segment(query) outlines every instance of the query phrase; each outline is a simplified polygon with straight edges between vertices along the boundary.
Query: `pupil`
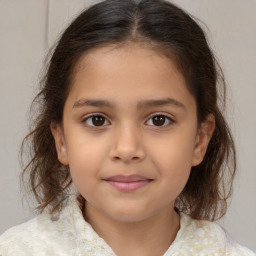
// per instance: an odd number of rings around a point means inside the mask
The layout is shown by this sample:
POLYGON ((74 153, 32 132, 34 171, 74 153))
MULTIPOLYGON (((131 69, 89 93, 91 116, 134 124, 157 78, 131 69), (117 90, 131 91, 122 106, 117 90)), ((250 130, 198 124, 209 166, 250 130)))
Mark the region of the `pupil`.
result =
POLYGON ((154 125, 158 126, 162 126, 165 122, 165 117, 163 116, 155 116, 153 119, 153 121, 154 125))
POLYGON ((104 117, 98 116, 94 116, 92 119, 93 124, 96 126, 100 126, 104 124, 104 117))

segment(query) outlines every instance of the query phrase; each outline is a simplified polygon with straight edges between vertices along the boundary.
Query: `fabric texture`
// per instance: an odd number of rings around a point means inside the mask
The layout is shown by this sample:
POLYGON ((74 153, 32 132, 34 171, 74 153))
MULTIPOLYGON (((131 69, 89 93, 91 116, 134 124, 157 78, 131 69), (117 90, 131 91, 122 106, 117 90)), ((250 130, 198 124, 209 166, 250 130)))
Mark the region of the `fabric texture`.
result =
MULTIPOLYGON (((5 232, 0 238, 0 256, 47 256, 51 255, 55 256, 115 256, 115 254, 105 241, 100 237, 84 219, 78 203, 75 199, 63 209, 58 217, 45 213, 27 222, 12 228, 5 232)), ((180 228, 174 241, 163 256, 179 256, 208 255, 217 256, 221 255, 230 256, 255 256, 255 253, 231 240, 226 233, 220 226, 213 222, 193 220, 187 215, 180 213, 180 228)))

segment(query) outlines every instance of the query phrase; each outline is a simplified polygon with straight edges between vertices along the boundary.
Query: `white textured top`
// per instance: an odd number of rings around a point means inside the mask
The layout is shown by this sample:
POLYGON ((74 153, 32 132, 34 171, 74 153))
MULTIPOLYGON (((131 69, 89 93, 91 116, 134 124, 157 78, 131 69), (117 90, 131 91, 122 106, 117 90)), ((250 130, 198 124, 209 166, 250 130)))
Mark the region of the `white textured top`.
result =
MULTIPOLYGON (((115 254, 105 241, 93 230, 89 223, 86 222, 83 217, 77 201, 71 202, 62 210, 58 220, 52 222, 52 216, 46 213, 44 213, 33 219, 27 222, 12 228, 5 232, 0 238, 0 256, 47 256, 51 255, 62 256, 115 256, 115 254)), ((201 256, 207 255, 218 256, 216 255, 234 256, 238 255, 245 256, 255 256, 256 254, 246 248, 241 246, 227 237, 227 235, 221 227, 215 223, 207 221, 202 221, 194 220, 180 212, 180 228, 174 241, 163 256, 190 256, 194 255, 201 256)))

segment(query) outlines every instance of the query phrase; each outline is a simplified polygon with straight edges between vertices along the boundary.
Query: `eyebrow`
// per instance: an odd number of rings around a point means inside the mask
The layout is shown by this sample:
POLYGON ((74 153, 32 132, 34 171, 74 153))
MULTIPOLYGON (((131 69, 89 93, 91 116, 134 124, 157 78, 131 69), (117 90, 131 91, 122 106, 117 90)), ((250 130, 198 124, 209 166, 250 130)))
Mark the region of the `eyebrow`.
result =
MULTIPOLYGON (((172 105, 183 109, 186 110, 186 108, 184 104, 180 102, 175 99, 171 98, 165 98, 163 99, 158 99, 146 100, 140 101, 137 105, 137 109, 143 109, 151 107, 164 106, 172 105)), ((100 107, 115 108, 115 104, 111 103, 110 101, 97 99, 98 100, 90 99, 84 99, 84 98, 79 100, 74 103, 73 108, 83 107, 88 106, 100 107)))

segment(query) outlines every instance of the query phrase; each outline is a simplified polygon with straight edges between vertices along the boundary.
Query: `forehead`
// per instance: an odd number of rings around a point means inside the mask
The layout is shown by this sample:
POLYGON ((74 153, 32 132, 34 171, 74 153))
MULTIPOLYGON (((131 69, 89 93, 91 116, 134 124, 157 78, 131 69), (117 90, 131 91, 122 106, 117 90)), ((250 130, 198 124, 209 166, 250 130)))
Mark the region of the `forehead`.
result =
POLYGON ((133 42, 126 42, 128 43, 113 44, 93 49, 83 55, 80 59, 76 65, 74 69, 74 74, 87 68, 91 68, 96 64, 97 66, 101 65, 101 67, 111 65, 120 64, 120 58, 122 59, 122 63, 127 65, 136 63, 138 65, 144 61, 143 65, 151 64, 157 61, 157 64, 161 69, 166 68, 174 68, 175 64, 174 59, 174 55, 169 51, 165 51, 155 45, 142 42, 137 43, 133 42), (136 62, 139 60, 140 63, 136 62))
POLYGON ((175 63, 171 59, 147 46, 138 44, 131 43, 120 46, 108 46, 95 49, 84 55, 77 64, 75 68, 70 94, 77 100, 80 97, 106 97, 117 100, 123 97, 123 100, 154 97, 159 98, 176 96, 179 101, 184 96, 193 98, 188 91, 185 80, 183 76, 176 67, 175 63))

